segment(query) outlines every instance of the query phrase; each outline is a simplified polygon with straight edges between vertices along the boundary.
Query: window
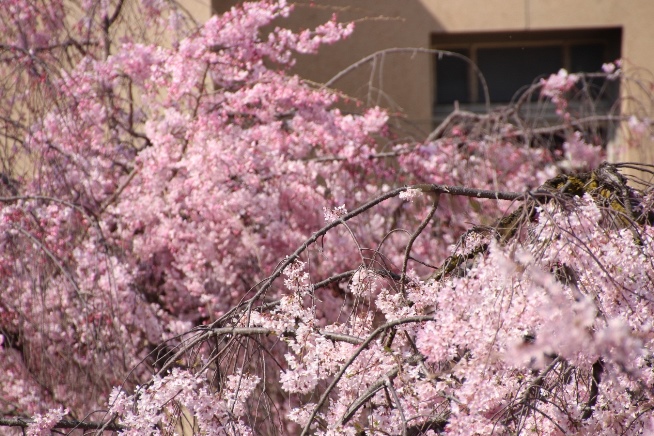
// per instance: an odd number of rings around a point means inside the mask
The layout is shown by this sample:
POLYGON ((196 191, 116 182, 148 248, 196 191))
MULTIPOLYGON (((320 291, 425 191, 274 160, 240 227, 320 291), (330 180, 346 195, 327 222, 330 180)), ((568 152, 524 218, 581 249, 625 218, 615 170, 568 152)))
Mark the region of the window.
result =
MULTIPOLYGON (((621 28, 607 29, 587 29, 583 30, 450 34, 434 34, 432 40, 433 48, 451 51, 467 57, 479 68, 487 83, 491 105, 506 104, 516 99, 519 94, 540 78, 556 72, 563 68, 570 72, 598 72, 602 64, 620 58, 621 28)), ((462 109, 478 112, 485 112, 485 101, 483 89, 473 66, 459 57, 437 55, 435 60, 434 117, 437 123, 450 113, 456 101, 462 109)), ((618 97, 617 83, 594 78, 589 85, 593 97, 599 105, 597 111, 608 110, 618 97)), ((531 103, 538 100, 538 92, 531 96, 531 103)))

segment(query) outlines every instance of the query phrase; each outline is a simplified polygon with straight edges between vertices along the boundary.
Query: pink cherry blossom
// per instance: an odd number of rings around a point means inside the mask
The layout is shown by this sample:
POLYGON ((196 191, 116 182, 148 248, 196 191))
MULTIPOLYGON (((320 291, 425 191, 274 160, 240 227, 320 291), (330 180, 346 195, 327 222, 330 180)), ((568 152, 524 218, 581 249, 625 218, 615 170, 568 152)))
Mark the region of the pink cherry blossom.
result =
MULTIPOLYGON (((513 108, 483 115, 461 112, 429 134, 409 133, 402 120, 378 106, 353 111, 344 95, 289 73, 297 54, 311 54, 352 34, 354 26, 334 18, 313 28, 296 31, 281 27, 293 8, 284 1, 246 2, 198 26, 170 1, 86 1, 81 2, 9 0, 0 24, 4 37, 0 107, 5 148, 0 189, 0 425, 8 434, 105 431, 121 434, 430 434, 646 434, 652 427, 653 254, 652 189, 632 174, 652 172, 647 164, 605 164, 588 118, 567 108, 582 76, 561 71, 534 85, 558 110, 563 123, 548 130, 565 141, 562 149, 537 136, 513 108)), ((638 145, 651 125, 647 116, 622 115, 638 145)), ((603 68, 607 75, 628 79, 617 63, 603 68)))

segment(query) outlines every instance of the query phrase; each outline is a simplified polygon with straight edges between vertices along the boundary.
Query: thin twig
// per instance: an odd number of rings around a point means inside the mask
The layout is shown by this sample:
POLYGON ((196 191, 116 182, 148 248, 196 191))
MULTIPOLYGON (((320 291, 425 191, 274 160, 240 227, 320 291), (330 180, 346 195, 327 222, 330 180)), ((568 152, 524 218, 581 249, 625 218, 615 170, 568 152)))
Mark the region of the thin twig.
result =
POLYGON ((481 84, 484 95, 484 100, 487 113, 490 113, 490 95, 486 81, 478 66, 467 57, 459 53, 444 50, 420 48, 387 48, 376 52, 370 55, 365 57, 341 71, 324 84, 322 88, 330 88, 339 80, 351 72, 370 62, 376 62, 377 58, 391 54, 407 53, 414 54, 423 54, 453 57, 461 60, 469 64, 477 76, 481 84))
POLYGON ((432 219, 438 207, 440 196, 438 192, 434 197, 432 205, 427 215, 416 230, 411 236, 406 246, 403 261, 400 280, 400 293, 405 300, 406 300, 405 286, 406 272, 411 250, 415 241, 432 219))

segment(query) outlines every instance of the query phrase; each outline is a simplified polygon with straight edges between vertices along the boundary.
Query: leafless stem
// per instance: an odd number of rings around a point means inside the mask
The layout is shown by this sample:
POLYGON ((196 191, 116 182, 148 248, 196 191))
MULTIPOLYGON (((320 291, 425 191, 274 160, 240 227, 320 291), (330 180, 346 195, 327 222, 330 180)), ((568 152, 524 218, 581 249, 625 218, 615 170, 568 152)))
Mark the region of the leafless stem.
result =
POLYGON ((370 55, 365 57, 341 71, 324 84, 322 88, 330 88, 339 80, 348 74, 364 65, 371 62, 375 62, 379 58, 391 54, 407 53, 412 54, 423 54, 453 57, 462 60, 470 65, 479 79, 483 89, 486 111, 490 113, 490 97, 486 81, 477 65, 465 56, 458 53, 443 50, 420 48, 388 48, 376 52, 370 55))
POLYGON ((581 417, 584 421, 588 419, 593 415, 594 408, 597 402, 599 391, 599 386, 604 369, 604 365, 603 360, 599 359, 595 361, 592 367, 591 386, 589 394, 589 398, 587 402, 583 408, 583 412, 581 417))
POLYGON ((83 294, 82 293, 76 282, 69 272, 61 263, 57 257, 37 238, 29 232, 24 230, 20 227, 15 227, 15 229, 30 239, 34 244, 38 245, 41 249, 51 260, 57 267, 60 271, 72 285, 81 301, 84 302, 83 294))
POLYGON ((131 182, 135 176, 138 172, 139 168, 134 168, 129 174, 125 180, 112 194, 102 205, 100 209, 100 213, 104 212, 120 195, 124 190, 131 182))

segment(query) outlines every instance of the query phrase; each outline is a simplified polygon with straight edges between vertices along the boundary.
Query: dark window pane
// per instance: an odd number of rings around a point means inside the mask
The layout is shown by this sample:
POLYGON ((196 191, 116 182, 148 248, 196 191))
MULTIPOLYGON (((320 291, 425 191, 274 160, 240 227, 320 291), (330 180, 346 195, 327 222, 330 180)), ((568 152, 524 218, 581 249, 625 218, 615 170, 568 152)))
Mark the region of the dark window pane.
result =
MULTIPOLYGON (((436 55, 436 87, 435 104, 450 104, 456 101, 463 103, 470 103, 469 82, 468 75, 470 70, 469 63, 461 59, 455 57, 443 55, 442 56, 436 55)), ((469 50, 449 50, 469 57, 469 50)))
MULTIPOLYGON (((604 56, 605 48, 604 44, 584 44, 572 45, 570 49, 571 72, 585 72, 589 73, 601 71, 601 66, 604 61, 604 56)), ((605 78, 588 78, 585 83, 587 92, 594 98, 604 99, 608 99, 606 84, 605 78)))
POLYGON ((573 45, 570 50, 571 72, 599 72, 604 61, 604 44, 581 44, 579 45, 573 45))
MULTIPOLYGON (((518 90, 533 83, 536 78, 558 72, 563 65, 562 46, 546 46, 543 47, 482 48, 478 50, 477 55, 478 64, 488 84, 491 102, 496 103, 510 102, 518 90)), ((480 86, 479 93, 479 101, 483 101, 483 94, 480 86)))

